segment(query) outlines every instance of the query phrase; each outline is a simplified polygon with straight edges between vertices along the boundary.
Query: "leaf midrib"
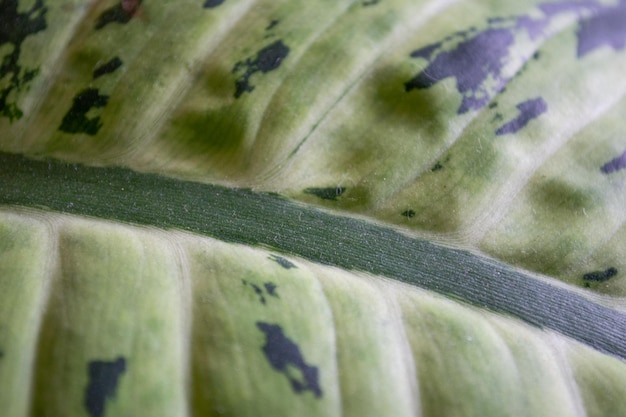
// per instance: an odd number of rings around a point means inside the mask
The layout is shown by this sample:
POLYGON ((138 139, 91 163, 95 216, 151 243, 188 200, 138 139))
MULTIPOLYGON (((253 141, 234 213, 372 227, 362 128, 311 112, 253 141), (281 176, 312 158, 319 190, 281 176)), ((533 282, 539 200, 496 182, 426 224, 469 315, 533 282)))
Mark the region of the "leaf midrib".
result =
POLYGON ((364 220, 335 215, 287 200, 278 195, 262 193, 139 173, 123 168, 97 168, 51 160, 34 160, 21 155, 0 153, 0 205, 14 205, 30 207, 45 207, 52 211, 170 229, 182 229, 228 242, 267 247, 285 254, 297 256, 319 263, 388 277, 448 296, 482 308, 511 315, 537 326, 556 331, 626 361, 626 314, 607 308, 566 289, 549 284, 504 264, 467 251, 440 246, 364 220))

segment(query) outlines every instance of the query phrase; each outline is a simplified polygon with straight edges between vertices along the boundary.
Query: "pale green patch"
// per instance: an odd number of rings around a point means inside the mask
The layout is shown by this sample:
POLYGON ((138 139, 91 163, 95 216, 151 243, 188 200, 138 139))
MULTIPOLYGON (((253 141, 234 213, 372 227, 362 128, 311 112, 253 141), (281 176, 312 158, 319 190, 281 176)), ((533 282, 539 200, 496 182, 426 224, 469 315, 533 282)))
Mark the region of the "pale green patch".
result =
POLYGON ((285 256, 280 264, 273 252, 186 234, 58 215, 42 221, 40 212, 3 212, 0 230, 1 292, 10 296, 3 301, 0 330, 0 384, 7 384, 3 404, 17 416, 46 412, 61 415, 88 415, 85 403, 89 380, 88 363, 126 358, 126 370, 119 375, 115 395, 105 398, 105 415, 187 415, 194 414, 243 416, 272 415, 375 416, 392 412, 394 416, 585 416, 619 415, 624 408, 625 364, 553 332, 541 330, 514 319, 466 305, 386 278, 353 273, 285 256), (292 362, 285 373, 275 368, 264 348, 268 342, 258 323, 280 326, 283 335, 296 345, 305 363, 316 368, 321 396, 308 389, 297 391, 289 380, 303 381, 299 367, 292 362))
POLYGON ((107 415, 127 415, 148 414, 154 416, 178 415, 187 408, 187 357, 184 343, 188 334, 185 330, 183 302, 185 298, 181 284, 175 251, 159 237, 114 225, 73 220, 59 223, 54 239, 58 239, 58 268, 52 278, 48 302, 42 314, 42 325, 37 342, 36 368, 34 375, 33 412, 37 414, 72 415, 77 416, 86 415, 86 405, 89 383, 89 364, 94 361, 112 362, 122 357, 125 361, 125 370, 119 377, 115 396, 108 396, 104 399, 107 415))
POLYGON ((32 218, 11 213, 1 212, 0 217, 0 400, 3 415, 20 417, 28 415, 29 404, 32 393, 31 386, 31 376, 38 364, 34 361, 41 321, 41 317, 46 305, 49 281, 55 270, 52 254, 56 251, 50 228, 45 223, 32 218))
MULTIPOLYGON (((543 2, 492 2, 384 0, 372 5, 349 1, 300 4, 260 0, 230 0, 214 8, 204 9, 200 0, 141 4, 141 11, 126 23, 110 23, 96 31, 99 16, 117 2, 47 2, 47 31, 29 37, 23 48, 24 63, 42 68, 27 92, 19 92, 18 102, 26 114, 12 125, 0 120, 1 150, 51 156, 98 165, 124 165, 137 170, 163 173, 206 182, 223 183, 279 192, 307 203, 361 214, 448 242, 483 250, 507 262, 584 287, 581 276, 597 267, 590 259, 615 259, 620 254, 603 245, 610 237, 618 248, 622 239, 613 235, 621 223, 620 172, 606 176, 599 173, 600 166, 621 154, 620 113, 626 86, 621 70, 626 64, 626 52, 606 46, 577 58, 579 16, 589 16, 593 11, 560 12, 550 18, 539 35, 517 29, 511 32, 513 42, 500 74, 509 79, 505 89, 491 97, 488 106, 458 114, 463 97, 458 91, 461 81, 449 76, 429 88, 405 92, 405 83, 429 65, 425 58, 411 57, 411 52, 446 39, 457 32, 510 26, 519 16, 539 21, 547 16, 540 7, 543 2), (59 128, 78 93, 89 87, 108 97, 108 105, 87 111, 87 118, 99 118, 102 125, 96 134, 59 132, 59 128), (237 85, 260 50, 280 40, 290 51, 272 71, 251 73, 246 81, 252 91, 243 90, 236 98, 237 85), (515 133, 496 135, 497 129, 518 115, 517 104, 539 97, 545 101, 548 110, 515 133), (342 188, 342 196, 326 201, 303 191, 310 188, 342 188), (122 62, 120 69, 93 80, 93 70, 117 56, 122 62), (501 24, 488 23, 490 18, 504 18, 501 24)), ((620 273, 605 284, 588 288, 622 297, 624 279, 620 273)), ((485 79, 485 91, 496 91, 498 79, 493 73, 485 79)))
POLYGON ((421 415, 421 408, 417 376, 414 369, 414 365, 400 310, 392 295, 381 286, 375 284, 374 279, 327 268, 316 267, 316 275, 324 287, 324 292, 333 311, 334 325, 336 337, 339 372, 338 383, 341 389, 342 412, 344 416, 364 417, 385 415, 404 416, 412 416, 421 415))
MULTIPOLYGON (((192 307, 192 405, 195 413, 210 415, 254 416, 258 415, 341 416, 341 400, 337 382, 337 356, 332 314, 318 281, 308 268, 299 267, 286 269, 271 259, 267 252, 206 240, 193 239, 186 245, 188 264, 193 296, 192 307), (258 326, 259 322, 281 327, 283 335, 297 345, 306 364, 317 369, 321 397, 312 389, 297 390, 293 387, 287 374, 303 384, 306 378, 294 363, 288 364, 286 374, 273 367, 263 347, 267 341, 266 336, 258 326), (275 286, 274 295, 267 289, 267 284, 275 286)), ((287 350, 282 353, 283 358, 293 357, 287 350)), ((282 357, 278 351, 273 350, 274 357, 282 357)))

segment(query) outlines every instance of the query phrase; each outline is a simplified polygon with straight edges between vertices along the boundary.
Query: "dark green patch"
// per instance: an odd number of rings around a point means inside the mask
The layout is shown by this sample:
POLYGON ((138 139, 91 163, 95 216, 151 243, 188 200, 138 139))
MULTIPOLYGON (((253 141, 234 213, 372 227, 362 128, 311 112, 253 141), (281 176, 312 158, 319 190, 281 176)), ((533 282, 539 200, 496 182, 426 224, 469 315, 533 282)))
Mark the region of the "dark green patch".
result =
POLYGON ((25 89, 40 70, 36 68, 22 68, 19 64, 22 45, 26 38, 31 35, 47 29, 46 15, 48 11, 42 0, 36 0, 33 6, 26 12, 18 13, 18 0, 1 0, 0 5, 0 47, 11 44, 12 50, 2 57, 0 63, 0 80, 8 85, 0 89, 0 116, 6 117, 12 122, 23 117, 23 112, 18 106, 15 94, 25 89))
POLYGON ((118 4, 107 9, 99 16, 95 26, 96 31, 97 30, 101 29, 111 23, 116 23, 125 24, 129 22, 140 8, 142 0, 121 0, 118 4))
POLYGON ((450 155, 447 155, 444 160, 439 160, 435 163, 431 169, 431 172, 436 172, 442 170, 446 164, 450 161, 450 155))
POLYGON ((273 297, 279 298, 277 291, 276 293, 277 285, 271 282, 266 282, 265 284, 264 282, 264 287, 268 295, 272 296, 273 297))
POLYGON ((319 372, 317 367, 309 365, 305 361, 298 345, 284 335, 282 328, 279 325, 261 322, 256 322, 257 327, 265 334, 266 340, 265 344, 262 349, 271 366, 277 371, 285 375, 289 381, 294 391, 299 394, 309 390, 318 398, 322 397, 323 393, 319 383, 319 372))
POLYGON ((362 5, 365 7, 372 6, 378 4, 379 2, 379 0, 367 0, 362 3, 362 5))
POLYGON ((238 116, 237 109, 232 106, 227 106, 207 111, 190 111, 176 118, 173 122, 176 137, 182 147, 191 150, 194 154, 201 153, 214 155, 225 154, 236 156, 240 151, 246 132, 246 121, 238 116))
POLYGON ((68 112, 64 117, 58 130, 68 133, 85 133, 89 135, 95 135, 102 126, 99 115, 88 119, 87 114, 92 108, 103 108, 108 102, 108 96, 100 95, 98 89, 89 88, 82 91, 74 98, 72 106, 68 112))
POLYGON ((270 259, 271 259, 276 262, 282 267, 286 269, 297 268, 295 264, 294 264, 288 260, 280 256, 276 255, 271 255, 270 259))
POLYGON ((262 304, 266 304, 266 300, 264 296, 263 290, 260 287, 253 283, 249 282, 245 280, 242 280, 243 285, 251 287, 256 294, 259 298, 259 300, 262 304))
POLYGON ((113 361, 91 361, 88 365, 88 370, 89 382, 85 392, 85 406, 91 417, 103 417, 105 413, 106 400, 115 397, 120 376, 126 371, 126 360, 122 356, 113 361))
POLYGON ((610 267, 603 271, 596 271, 584 274, 582 278, 586 281, 604 282, 617 275, 618 272, 616 268, 610 267))
POLYGON ((463 250, 440 246, 377 224, 345 216, 335 215, 272 195, 139 173, 120 168, 96 168, 50 160, 36 161, 17 155, 0 153, 0 205, 30 207, 77 215, 106 219, 167 229, 180 229, 229 242, 267 248, 286 255, 297 256, 317 263, 384 276, 460 300, 476 306, 516 317, 536 326, 554 330, 606 353, 626 360, 626 314, 603 306, 564 288, 548 284, 506 264, 463 250))
POLYGON ((203 5, 203 8, 214 8, 219 6, 224 3, 225 0, 206 0, 203 5))
POLYGON ((258 51, 255 58, 249 58, 244 61, 237 62, 233 68, 233 73, 239 73, 241 74, 235 83, 236 89, 234 96, 238 98, 245 92, 252 92, 255 87, 249 83, 251 76, 258 72, 265 73, 269 72, 279 67, 284 59, 288 56, 290 50, 280 39, 258 51))
POLYGON ((243 285, 252 289, 259 298, 259 300, 262 304, 266 304, 267 300, 265 296, 266 295, 277 298, 279 298, 276 291, 277 285, 271 282, 264 283, 262 287, 252 282, 242 279, 243 285))
POLYGON ((410 209, 402 212, 401 215, 406 217, 409 218, 413 218, 416 214, 416 212, 414 210, 410 209))
POLYGON ((339 186, 337 187, 315 188, 307 188, 303 191, 304 193, 316 196, 324 200, 331 200, 335 201, 340 196, 347 190, 343 187, 339 186))
POLYGON ((123 64, 119 57, 115 57, 106 63, 96 68, 93 73, 93 79, 96 79, 106 74, 112 73, 118 69, 123 64))
POLYGON ((276 19, 273 19, 270 23, 265 29, 267 31, 268 31, 272 29, 280 23, 280 20, 276 19))
POLYGON ((568 182, 564 179, 553 178, 545 181, 537 186, 533 195, 534 204, 541 206, 554 213, 558 211, 576 212, 580 212, 584 209, 588 210, 596 205, 597 191, 590 187, 585 188, 577 186, 568 182))
POLYGON ((438 160, 432 168, 431 167, 431 172, 435 172, 440 170, 443 169, 443 166, 441 162, 439 161, 438 160))

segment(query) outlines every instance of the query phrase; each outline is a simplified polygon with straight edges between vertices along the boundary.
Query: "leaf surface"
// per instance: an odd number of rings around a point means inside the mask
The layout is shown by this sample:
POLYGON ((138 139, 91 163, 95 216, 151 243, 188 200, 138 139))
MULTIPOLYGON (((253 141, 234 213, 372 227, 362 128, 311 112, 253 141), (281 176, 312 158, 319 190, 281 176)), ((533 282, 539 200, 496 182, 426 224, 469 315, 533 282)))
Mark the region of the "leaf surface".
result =
POLYGON ((36 0, 0 2, 0 139, 2 191, 0 349, 0 400, 13 415, 137 415, 190 415, 614 415, 624 415, 625 302, 624 218, 624 130, 626 46, 625 1, 490 2, 389 0, 296 2, 255 0, 97 1, 36 0))

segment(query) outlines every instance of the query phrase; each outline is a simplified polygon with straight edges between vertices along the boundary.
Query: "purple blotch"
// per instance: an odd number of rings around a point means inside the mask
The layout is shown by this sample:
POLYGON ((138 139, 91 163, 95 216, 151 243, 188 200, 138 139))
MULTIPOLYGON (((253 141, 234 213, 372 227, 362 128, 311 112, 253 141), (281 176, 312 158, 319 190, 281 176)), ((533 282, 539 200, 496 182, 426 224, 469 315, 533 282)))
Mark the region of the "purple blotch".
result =
POLYGON ((548 109, 546 102, 540 97, 532 99, 520 103, 516 106, 521 113, 514 119, 508 122, 502 126, 496 131, 496 135, 503 135, 517 132, 526 126, 528 122, 546 112, 548 109))
POLYGON ((605 174, 609 174, 626 168, 626 150, 624 153, 605 164, 600 168, 601 172, 605 174))
POLYGON ((279 325, 262 322, 257 322, 256 325, 265 335, 266 341, 262 349, 271 366, 277 371, 284 374, 288 379, 294 391, 299 394, 305 391, 311 391, 315 396, 319 398, 323 395, 322 390, 319 384, 319 373, 318 368, 307 364, 304 359, 298 345, 285 336, 282 329, 279 325))
POLYGON ((115 396, 120 376, 126 371, 126 361, 122 356, 113 361, 93 361, 88 363, 88 369, 89 383, 85 392, 85 406, 91 417, 103 417, 105 410, 106 400, 115 396))
POLYGON ((225 0, 206 0, 203 5, 203 8, 214 8, 219 6, 224 3, 225 0))
POLYGON ((118 69, 123 64, 119 57, 115 57, 106 63, 96 68, 93 72, 93 78, 95 79, 107 74, 111 73, 118 69))
MULTIPOLYGON (((463 114, 470 110, 477 110, 488 104, 492 96, 502 90, 508 81, 501 73, 507 61, 510 46, 514 43, 514 37, 509 29, 488 29, 467 40, 462 42, 453 50, 439 53, 424 70, 405 84, 405 90, 408 92, 414 89, 425 89, 448 77, 453 77, 457 79, 457 89, 463 96, 462 104, 458 110, 458 114, 463 114), (490 91, 482 85, 489 77, 495 82, 494 91, 490 91)), ((420 56, 416 50, 415 55, 420 56)))
POLYGON ((518 29, 524 29, 530 35, 531 39, 535 40, 544 35, 545 28, 549 25, 550 21, 549 18, 535 19, 531 18, 527 16, 520 16, 516 21, 515 27, 518 29))
POLYGON ((266 73, 279 67, 284 59, 288 56, 290 49, 280 40, 279 40, 258 51, 255 59, 248 58, 247 60, 238 62, 234 65, 233 72, 241 72, 243 69, 243 74, 236 80, 236 84, 235 98, 239 98, 244 92, 252 92, 254 88, 249 81, 251 76, 258 72, 266 73))
POLYGON ((571 12, 579 13, 588 12, 596 12, 605 7, 598 2, 594 1, 554 1, 541 4, 537 7, 548 17, 551 18, 560 14, 571 12))
POLYGON ((74 98, 72 106, 62 120, 59 130, 68 133, 84 133, 90 135, 94 135, 98 132, 102 125, 99 115, 88 119, 87 114, 92 108, 101 108, 107 105, 109 97, 105 95, 99 95, 99 89, 89 88, 82 91, 74 98))
POLYGON ((626 45, 626 1, 622 0, 618 6, 607 8, 601 13, 581 22, 579 29, 577 33, 578 39, 578 44, 577 55, 579 58, 603 46, 608 46, 617 51, 623 49, 626 45))
POLYGON ((441 42, 437 42, 439 43, 432 44, 414 51, 410 54, 411 57, 416 58, 422 58, 430 60, 434 52, 440 48, 441 48, 442 44, 441 42))
MULTIPOLYGON (((542 13, 537 17, 526 15, 507 17, 496 17, 488 19, 486 29, 479 31, 473 28, 450 35, 443 40, 412 52, 410 57, 430 60, 429 65, 404 85, 407 92, 417 89, 427 89, 444 79, 452 77, 457 80, 457 89, 462 96, 462 102, 457 113, 462 114, 472 110, 479 110, 490 102, 495 95, 503 91, 512 76, 502 73, 513 55, 512 48, 518 33, 525 32, 534 40, 541 39, 546 36, 545 30, 553 21, 554 17, 567 13, 573 13, 579 18, 607 9, 607 7, 595 1, 561 1, 542 4, 537 7, 542 13), (445 46, 456 43, 451 49, 445 46)), ((593 32, 594 36, 589 35, 589 42, 582 36, 581 49, 586 52, 588 45, 595 48, 598 42, 608 43, 615 48, 623 48, 626 43, 626 0, 622 0, 618 8, 613 8, 613 14, 607 13, 593 18, 582 24, 581 35, 593 32), (602 30, 594 28, 604 25, 602 30)))
POLYGON ((603 271, 596 271, 588 273, 583 275, 583 279, 587 281, 591 281, 602 282, 606 281, 614 276, 618 274, 617 268, 611 267, 603 271))

